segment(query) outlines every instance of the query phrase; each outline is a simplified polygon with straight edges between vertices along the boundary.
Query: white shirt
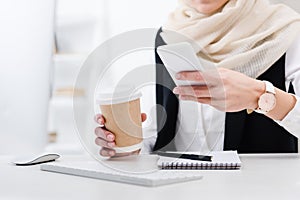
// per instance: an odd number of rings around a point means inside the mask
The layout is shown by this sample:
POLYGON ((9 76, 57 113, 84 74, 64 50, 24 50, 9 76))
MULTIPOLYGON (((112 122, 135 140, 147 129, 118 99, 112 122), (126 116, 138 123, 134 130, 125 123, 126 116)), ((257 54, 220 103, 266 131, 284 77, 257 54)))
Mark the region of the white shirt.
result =
MULTIPOLYGON (((176 129, 177 133, 175 139, 175 143, 177 151, 195 151, 203 153, 206 153, 210 151, 222 151, 223 149, 225 126, 225 119, 226 113, 219 111, 208 105, 187 101, 179 101, 179 110, 176 129)), ((300 59, 298 58, 300 54, 300 36, 286 52, 285 75, 287 90, 290 83, 293 84, 297 100, 296 105, 282 121, 275 121, 293 135, 299 138, 300 136, 300 63, 300 59)), ((155 136, 144 141, 144 146, 141 152, 151 152, 156 140, 156 136, 155 136)))

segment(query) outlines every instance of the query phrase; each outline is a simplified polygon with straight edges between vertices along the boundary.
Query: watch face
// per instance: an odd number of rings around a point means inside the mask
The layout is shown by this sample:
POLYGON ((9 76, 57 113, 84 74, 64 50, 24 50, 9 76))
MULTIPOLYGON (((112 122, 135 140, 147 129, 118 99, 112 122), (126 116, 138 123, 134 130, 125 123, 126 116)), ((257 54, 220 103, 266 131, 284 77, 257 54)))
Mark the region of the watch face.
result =
POLYGON ((275 106, 276 104, 276 99, 274 94, 270 93, 266 93, 262 95, 259 100, 258 103, 260 109, 267 112, 271 111, 275 106))

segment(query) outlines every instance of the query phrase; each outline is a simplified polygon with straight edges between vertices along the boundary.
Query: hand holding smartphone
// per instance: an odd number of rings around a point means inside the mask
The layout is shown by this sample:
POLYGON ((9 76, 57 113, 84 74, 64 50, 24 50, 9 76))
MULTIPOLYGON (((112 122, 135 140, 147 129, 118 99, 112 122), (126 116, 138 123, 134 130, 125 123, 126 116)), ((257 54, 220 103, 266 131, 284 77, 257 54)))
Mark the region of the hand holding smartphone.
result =
POLYGON ((186 81, 178 80, 174 77, 178 72, 185 71, 204 71, 204 68, 199 59, 194 51, 194 50, 190 43, 186 42, 182 42, 180 43, 172 44, 168 45, 164 45, 157 48, 157 52, 159 55, 170 75, 177 86, 192 85, 199 85, 199 83, 192 81, 186 81))

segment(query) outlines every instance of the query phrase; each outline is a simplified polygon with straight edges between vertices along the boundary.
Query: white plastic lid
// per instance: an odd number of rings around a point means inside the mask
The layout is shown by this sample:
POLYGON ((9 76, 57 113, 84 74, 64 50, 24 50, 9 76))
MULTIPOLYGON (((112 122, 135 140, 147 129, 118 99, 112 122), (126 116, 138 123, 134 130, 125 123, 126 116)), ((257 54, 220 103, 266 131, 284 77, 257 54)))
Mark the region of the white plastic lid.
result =
POLYGON ((101 90, 97 92, 96 99, 96 103, 100 105, 104 105, 117 104, 131 101, 139 98, 142 96, 141 92, 135 91, 133 87, 129 86, 119 86, 115 88, 109 88, 101 89, 101 90))

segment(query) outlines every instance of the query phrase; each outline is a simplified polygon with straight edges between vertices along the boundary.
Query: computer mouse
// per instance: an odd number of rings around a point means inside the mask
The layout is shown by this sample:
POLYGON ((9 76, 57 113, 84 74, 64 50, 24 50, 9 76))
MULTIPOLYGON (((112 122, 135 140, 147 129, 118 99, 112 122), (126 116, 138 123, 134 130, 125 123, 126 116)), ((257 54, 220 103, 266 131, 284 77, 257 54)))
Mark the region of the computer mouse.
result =
POLYGON ((40 154, 28 155, 16 157, 13 161, 14 164, 19 166, 23 166, 34 165, 49 162, 54 161, 60 157, 61 156, 55 153, 43 153, 45 154, 40 154))

